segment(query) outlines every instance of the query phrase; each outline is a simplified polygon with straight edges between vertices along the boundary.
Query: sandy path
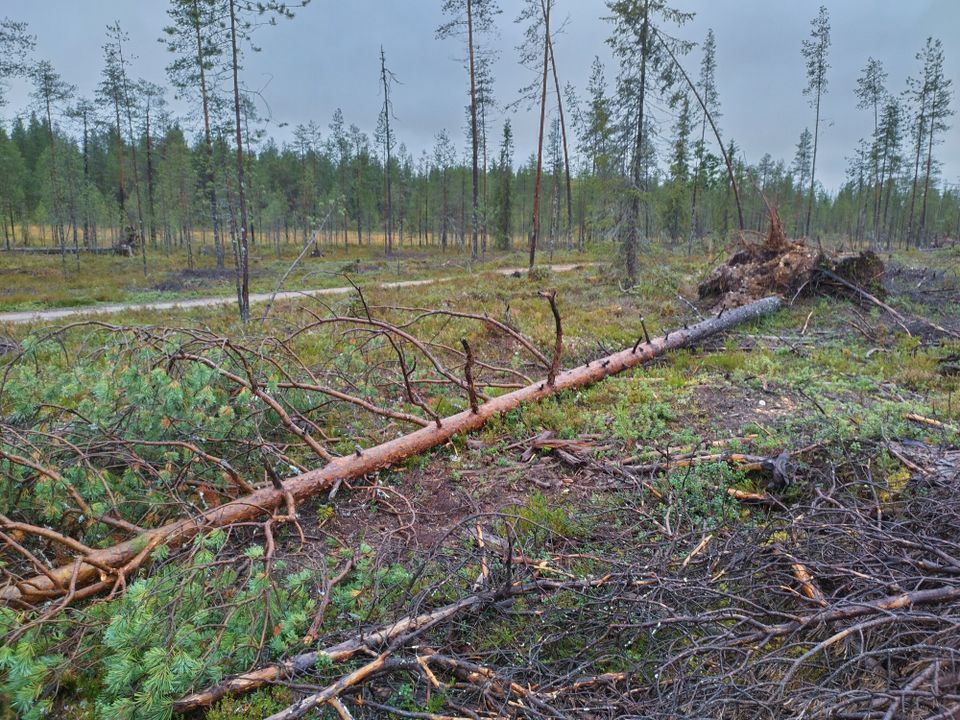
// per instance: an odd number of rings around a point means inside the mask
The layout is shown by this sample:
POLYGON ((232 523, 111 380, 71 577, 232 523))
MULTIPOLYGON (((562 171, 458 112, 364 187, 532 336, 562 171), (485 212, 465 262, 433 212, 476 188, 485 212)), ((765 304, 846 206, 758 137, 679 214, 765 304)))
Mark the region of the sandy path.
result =
MULTIPOLYGON (((237 299, 233 296, 218 296, 167 301, 139 303, 123 303, 70 307, 38 311, 6 312, 0 313, 0 324, 7 323, 13 324, 52 321, 80 316, 111 314, 127 311, 185 309, 233 304, 237 299)), ((279 292, 276 296, 277 301, 306 297, 349 294, 355 290, 349 286, 344 286, 309 290, 279 292)), ((469 276, 462 275, 443 278, 376 283, 373 287, 386 289, 422 286, 462 279, 469 276)), ((591 264, 560 264, 544 266, 556 272, 565 272, 591 264)), ((271 293, 257 293, 249 295, 251 305, 270 301, 271 293)), ((525 268, 503 268, 490 271, 505 275, 527 272, 525 268)))

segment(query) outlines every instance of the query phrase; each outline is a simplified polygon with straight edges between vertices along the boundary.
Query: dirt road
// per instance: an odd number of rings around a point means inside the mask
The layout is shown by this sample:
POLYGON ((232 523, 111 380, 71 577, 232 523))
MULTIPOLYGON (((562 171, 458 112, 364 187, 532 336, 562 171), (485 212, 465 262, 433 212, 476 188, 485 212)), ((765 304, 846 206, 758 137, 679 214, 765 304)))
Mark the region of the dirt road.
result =
MULTIPOLYGON (((232 304, 236 302, 236 296, 217 296, 166 301, 139 303, 120 303, 89 306, 70 307, 38 311, 4 312, 0 314, 0 324, 8 323, 15 324, 53 321, 80 316, 111 314, 128 311, 187 309, 232 304)), ((355 290, 350 286, 343 286, 309 290, 279 292, 276 296, 277 301, 306 297, 349 294, 355 290)), ((462 275, 441 278, 378 283, 371 287, 388 289, 420 286, 452 281, 466 277, 462 275)), ((555 272, 564 272, 592 264, 562 264, 543 266, 548 267, 555 272)), ((258 293, 249 295, 251 305, 270 301, 271 293, 258 293)), ((503 268, 490 271, 503 275, 526 272, 525 268, 503 268)))

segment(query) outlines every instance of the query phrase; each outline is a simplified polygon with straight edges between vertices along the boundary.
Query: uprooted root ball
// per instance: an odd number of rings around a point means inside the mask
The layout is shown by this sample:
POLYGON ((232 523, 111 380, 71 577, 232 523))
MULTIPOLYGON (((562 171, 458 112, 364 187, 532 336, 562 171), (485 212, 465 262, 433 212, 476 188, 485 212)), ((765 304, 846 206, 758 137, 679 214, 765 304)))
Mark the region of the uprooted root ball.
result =
POLYGON ((756 244, 744 243, 725 264, 717 268, 698 288, 700 300, 708 300, 713 308, 730 308, 739 306, 769 295, 777 294, 788 298, 818 286, 824 278, 824 270, 837 275, 860 287, 876 287, 884 271, 884 265, 874 252, 866 251, 853 255, 832 256, 821 249, 808 246, 801 241, 793 241, 786 237, 776 211, 771 213, 771 227, 766 241, 756 244))

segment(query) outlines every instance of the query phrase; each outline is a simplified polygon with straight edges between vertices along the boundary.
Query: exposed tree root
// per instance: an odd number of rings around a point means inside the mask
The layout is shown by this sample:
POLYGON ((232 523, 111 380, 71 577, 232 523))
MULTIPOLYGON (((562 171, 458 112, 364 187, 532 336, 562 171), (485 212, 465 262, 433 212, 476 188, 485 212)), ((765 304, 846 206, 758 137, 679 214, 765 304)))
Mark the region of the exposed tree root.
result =
POLYGON ((716 269, 698 288, 700 300, 708 300, 716 309, 730 309, 772 294, 778 294, 789 298, 806 291, 811 291, 823 284, 831 285, 835 279, 863 288, 875 288, 884 271, 884 265, 872 251, 866 251, 859 254, 834 257, 822 250, 787 238, 776 210, 770 209, 770 231, 765 241, 757 244, 743 243, 727 262, 716 269))

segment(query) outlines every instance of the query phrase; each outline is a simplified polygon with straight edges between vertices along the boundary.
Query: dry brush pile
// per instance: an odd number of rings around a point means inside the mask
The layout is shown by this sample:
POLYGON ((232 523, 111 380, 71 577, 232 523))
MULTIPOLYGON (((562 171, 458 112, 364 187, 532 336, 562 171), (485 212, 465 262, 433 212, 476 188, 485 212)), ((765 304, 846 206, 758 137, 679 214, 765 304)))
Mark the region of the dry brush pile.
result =
MULTIPOLYGON (((960 519, 954 499, 960 480, 960 454, 916 446, 896 449, 917 472, 895 490, 864 475, 866 454, 832 470, 819 463, 811 471, 811 495, 803 501, 739 517, 741 506, 725 518, 698 514, 682 491, 659 498, 641 492, 582 527, 551 529, 522 515, 482 515, 465 520, 420 570, 473 586, 444 603, 446 581, 397 601, 396 618, 352 636, 333 634, 315 650, 231 679, 181 701, 182 710, 278 681, 309 688, 301 699, 270 717, 293 719, 331 702, 357 717, 403 716, 404 708, 386 704, 386 698, 413 698, 433 712, 414 717, 782 717, 843 718, 954 717, 960 705, 960 562, 954 529, 960 519)), ((640 486, 644 477, 630 473, 618 476, 625 493, 640 486)), ((673 483, 676 489, 703 481, 690 474, 673 483)))

